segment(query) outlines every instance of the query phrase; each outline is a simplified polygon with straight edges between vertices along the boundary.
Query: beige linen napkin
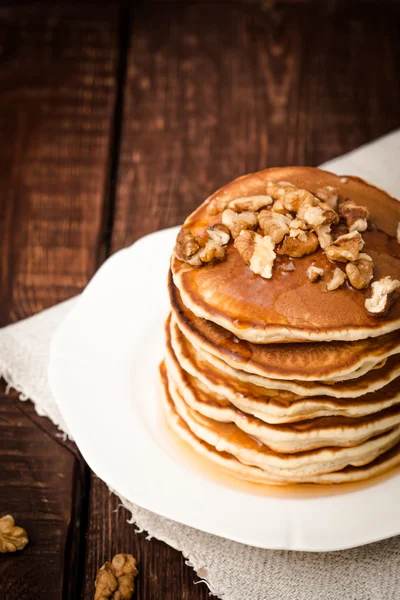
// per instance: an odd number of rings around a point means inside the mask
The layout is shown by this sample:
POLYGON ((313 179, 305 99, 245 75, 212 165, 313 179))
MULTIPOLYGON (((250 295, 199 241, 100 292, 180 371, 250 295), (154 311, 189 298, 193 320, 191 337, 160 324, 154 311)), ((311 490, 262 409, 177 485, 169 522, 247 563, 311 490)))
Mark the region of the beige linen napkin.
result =
MULTIPOLYGON (((400 537, 351 550, 321 554, 289 551, 274 551, 258 549, 217 537, 171 521, 141 508, 121 498, 123 503, 131 513, 131 521, 154 537, 164 541, 181 552, 214 594, 225 600, 400 600, 400 537)), ((0 373, 12 387, 21 392, 21 400, 32 399, 38 413, 49 417, 63 432, 68 433, 60 413, 49 390, 47 379, 48 358, 50 341, 56 328, 76 301, 72 299, 35 316, 0 330, 0 373)), ((400 130, 393 133, 344 156, 322 165, 325 169, 344 175, 353 173, 387 190, 396 197, 400 197, 400 130)))

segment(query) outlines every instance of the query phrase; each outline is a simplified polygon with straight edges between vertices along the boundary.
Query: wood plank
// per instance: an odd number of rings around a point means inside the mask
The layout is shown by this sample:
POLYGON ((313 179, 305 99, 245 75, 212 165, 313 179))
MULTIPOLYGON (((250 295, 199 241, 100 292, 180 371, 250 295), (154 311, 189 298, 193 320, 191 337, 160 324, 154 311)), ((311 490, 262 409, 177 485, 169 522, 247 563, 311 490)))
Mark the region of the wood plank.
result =
POLYGON ((14 393, 12 397, 6 397, 2 385, 0 397, 0 505, 1 515, 12 514, 18 524, 27 530, 30 542, 23 552, 0 556, 0 584, 1 598, 5 600, 16 600, 76 598, 78 580, 75 575, 79 571, 78 559, 80 560, 78 543, 81 539, 80 522, 83 502, 86 486, 86 474, 80 458, 60 440, 55 439, 54 428, 49 429, 49 420, 37 416, 31 403, 22 403, 14 393))
POLYGON ((194 584, 199 579, 185 563, 182 554, 156 539, 147 540, 147 533, 135 533, 135 526, 126 522, 130 516, 127 510, 122 507, 117 497, 110 494, 105 484, 93 475, 91 486, 89 512, 90 516, 87 543, 87 553, 84 596, 85 600, 92 600, 94 591, 94 582, 98 569, 106 560, 110 560, 115 554, 121 552, 132 553, 137 559, 139 563, 139 574, 136 581, 135 600, 209 600, 211 596, 207 587, 204 583, 194 584))
MULTIPOLYGON (((121 152, 111 247, 114 251, 131 243, 146 233, 178 223, 214 189, 240 174, 269 166, 289 164, 317 164, 351 149, 400 125, 400 83, 397 76, 399 49, 400 6, 388 3, 383 12, 378 4, 333 2, 323 3, 306 3, 235 2, 226 7, 226 3, 189 1, 184 3, 143 2, 135 8, 126 82, 121 152)), ((141 564, 137 598, 190 599, 209 597, 205 586, 192 584, 196 577, 184 564, 182 557, 165 545, 145 542, 144 534, 132 537, 132 526, 125 523, 126 513, 113 513, 118 501, 107 496, 102 483, 96 479, 92 481, 86 569, 85 600, 91 599, 96 568, 116 551, 132 551, 139 556, 141 564)))
POLYGON ((3 8, 0 12, 0 46, 2 50, 0 72, 0 133, 2 140, 0 147, 0 252, 1 324, 30 315, 79 292, 97 267, 103 241, 102 236, 105 190, 107 185, 111 130, 115 97, 118 44, 118 6, 93 11, 93 6, 58 4, 42 7, 35 5, 3 8))
MULTIPOLYGON (((0 10, 0 198, 0 324, 4 325, 32 314, 81 291, 96 268, 107 241, 103 235, 105 218, 108 209, 106 201, 116 89, 118 49, 118 5, 93 9, 93 5, 73 3, 3 5, 0 10)), ((23 552, 0 557, 0 595, 2 600, 61 599, 76 600, 80 594, 87 509, 88 471, 74 444, 61 442, 55 427, 46 419, 38 417, 30 403, 21 403, 15 393, 5 396, 3 383, 0 390, 0 512, 13 514, 18 522, 27 529, 31 542, 23 552)))

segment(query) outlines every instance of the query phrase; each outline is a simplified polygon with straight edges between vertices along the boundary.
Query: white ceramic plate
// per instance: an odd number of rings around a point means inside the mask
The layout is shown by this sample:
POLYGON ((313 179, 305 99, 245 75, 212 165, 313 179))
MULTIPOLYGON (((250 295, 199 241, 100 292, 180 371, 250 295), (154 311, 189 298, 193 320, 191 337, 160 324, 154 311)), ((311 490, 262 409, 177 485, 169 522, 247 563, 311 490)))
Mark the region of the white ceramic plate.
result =
POLYGON ((157 369, 163 355, 164 321, 168 313, 167 276, 170 252, 178 229, 174 228, 149 235, 111 257, 99 270, 55 335, 51 348, 49 375, 51 388, 68 427, 92 470, 111 487, 130 501, 166 517, 204 531, 255 546, 277 549, 324 551, 348 548, 400 534, 400 473, 364 487, 324 489, 313 493, 290 494, 281 490, 231 484, 193 461, 182 445, 176 444, 164 425, 159 411, 157 369))

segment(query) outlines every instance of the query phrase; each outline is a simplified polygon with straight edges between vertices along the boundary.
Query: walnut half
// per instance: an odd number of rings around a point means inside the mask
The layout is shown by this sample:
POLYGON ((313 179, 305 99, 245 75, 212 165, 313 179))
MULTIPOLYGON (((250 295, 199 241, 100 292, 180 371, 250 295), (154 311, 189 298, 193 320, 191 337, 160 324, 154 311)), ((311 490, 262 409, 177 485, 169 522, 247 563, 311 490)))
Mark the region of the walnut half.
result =
POLYGON ((310 231, 306 232, 298 230, 297 235, 293 237, 290 235, 285 237, 282 244, 277 251, 278 254, 289 256, 293 258, 297 258, 313 253, 318 247, 318 239, 316 235, 310 231))
POLYGON ((106 562, 97 573, 95 584, 95 591, 94 600, 131 600, 134 590, 134 579, 138 572, 136 565, 136 559, 130 554, 118 554, 113 557, 111 562, 106 562))
POLYGON ((204 246, 201 246, 188 228, 183 227, 178 234, 174 251, 176 258, 193 266, 200 266, 213 260, 224 260, 226 253, 226 246, 229 242, 230 238, 230 231, 223 225, 216 225, 207 229, 209 239, 204 246))
POLYGON ((4 515, 0 520, 0 553, 6 553, 13 552, 24 549, 29 540, 26 532, 23 528, 16 526, 14 519, 11 515, 4 515))
POLYGON ((274 251, 274 244, 269 236, 262 236, 252 231, 243 230, 240 234, 234 241, 234 245, 240 255, 244 261, 249 267, 253 273, 257 274, 266 279, 272 278, 272 268, 276 255, 274 251))
POLYGON ((364 242, 359 232, 354 230, 353 232, 339 236, 333 243, 325 249, 325 253, 330 260, 341 262, 356 261, 359 257, 359 251, 364 247, 364 242))
POLYGON ((357 261, 347 263, 346 268, 346 273, 350 283, 354 288, 358 289, 362 289, 367 287, 373 277, 373 271, 374 265, 371 257, 365 253, 361 253, 357 261))
POLYGON ((265 235, 269 235, 274 243, 277 244, 281 242, 285 235, 289 233, 289 229, 292 219, 282 214, 273 212, 270 210, 263 210, 259 213, 258 218, 259 224, 265 235))
POLYGON ((365 307, 372 316, 380 317, 386 315, 394 302, 397 294, 397 290, 400 286, 400 281, 394 280, 389 276, 385 277, 372 283, 371 287, 372 291, 370 298, 367 298, 365 302, 365 307))

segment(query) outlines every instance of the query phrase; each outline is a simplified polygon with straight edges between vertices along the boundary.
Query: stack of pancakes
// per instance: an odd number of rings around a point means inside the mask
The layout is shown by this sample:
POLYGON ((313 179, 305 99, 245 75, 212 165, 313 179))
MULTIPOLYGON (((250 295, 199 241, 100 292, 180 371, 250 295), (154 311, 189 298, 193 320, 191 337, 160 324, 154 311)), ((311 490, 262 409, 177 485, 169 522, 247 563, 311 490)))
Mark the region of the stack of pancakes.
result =
MULTIPOLYGON (((163 391, 163 404, 170 427, 196 451, 238 478, 269 484, 314 483, 336 483, 361 480, 383 473, 400 463, 400 301, 392 291, 384 310, 374 315, 366 309, 366 301, 374 293, 370 285, 389 276, 393 282, 400 279, 400 246, 396 237, 400 214, 400 204, 382 191, 356 178, 336 176, 318 169, 293 167, 270 169, 235 180, 211 196, 185 221, 184 228, 196 242, 204 245, 210 227, 220 227, 222 211, 237 198, 261 198, 268 193, 268 186, 289 184, 317 196, 321 190, 334 190, 338 203, 351 201, 369 210, 368 229, 362 231, 363 251, 373 260, 373 280, 358 290, 347 280, 331 292, 326 289, 338 265, 344 273, 346 265, 330 260, 321 246, 308 254, 294 258, 280 253, 278 244, 270 277, 254 273, 254 263, 245 262, 233 238, 211 261, 197 264, 190 258, 186 262, 176 250, 172 258, 169 282, 171 313, 166 324, 166 356, 160 368, 163 391), (323 277, 315 283, 308 276, 310 266, 322 269, 323 277)), ((332 239, 343 233, 344 223, 332 227, 332 239)))

